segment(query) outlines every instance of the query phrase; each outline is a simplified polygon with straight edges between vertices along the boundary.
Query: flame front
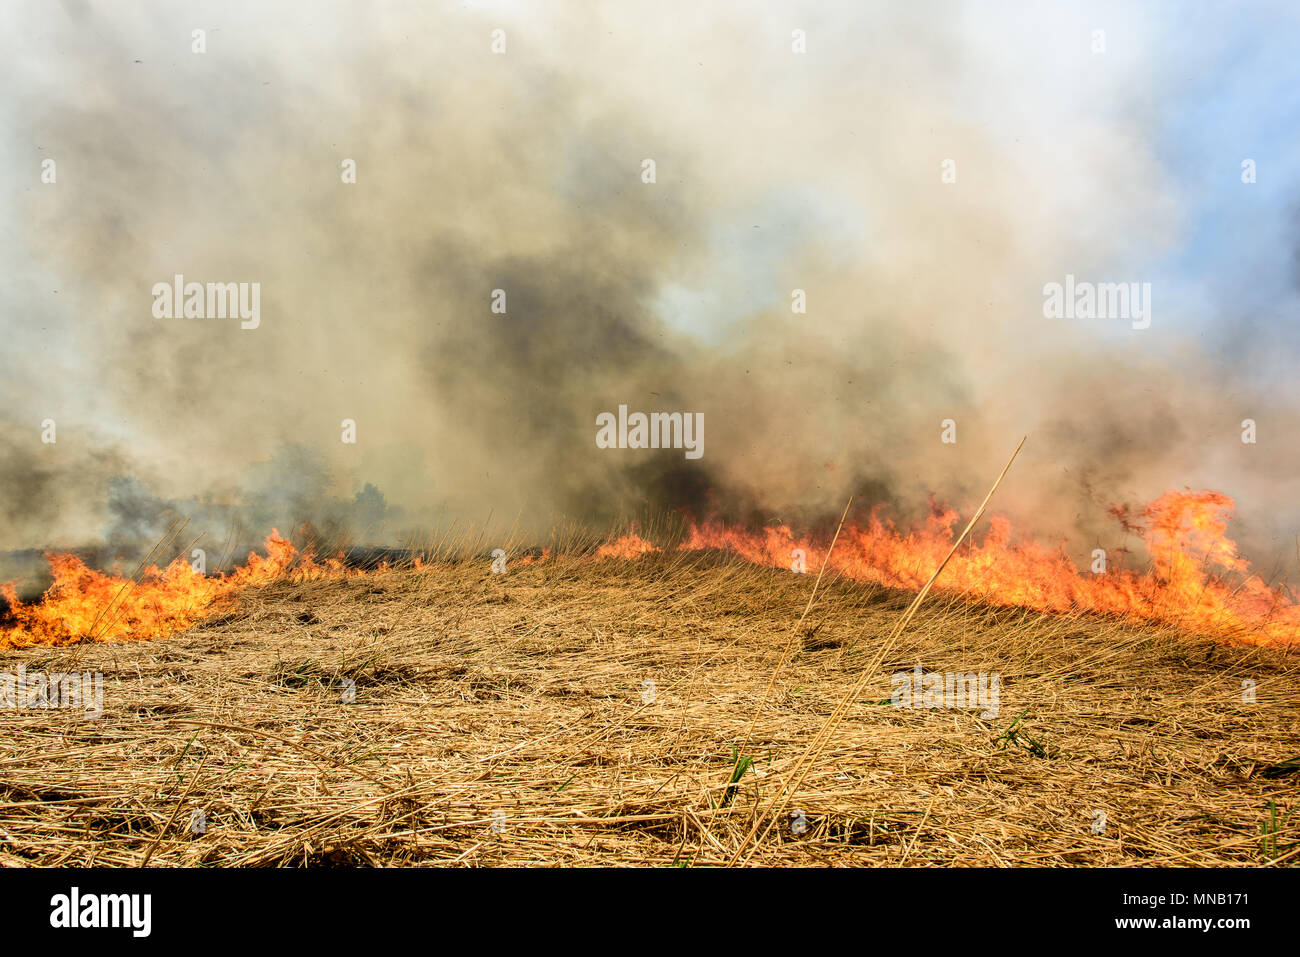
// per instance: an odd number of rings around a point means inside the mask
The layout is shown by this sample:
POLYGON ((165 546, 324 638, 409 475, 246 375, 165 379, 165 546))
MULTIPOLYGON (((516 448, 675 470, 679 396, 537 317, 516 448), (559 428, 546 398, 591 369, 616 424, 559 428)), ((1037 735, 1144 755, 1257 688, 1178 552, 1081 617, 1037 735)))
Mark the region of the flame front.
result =
MULTIPOLYGON (((1080 572, 1062 551, 1033 543, 1012 543, 1009 521, 995 515, 982 542, 969 543, 954 554, 934 587, 979 600, 1055 613, 1090 612, 1122 616, 1131 620, 1170 623, 1191 630, 1260 643, 1293 642, 1300 638, 1300 606, 1250 572, 1225 530, 1234 504, 1229 496, 1213 491, 1169 492, 1144 507, 1136 531, 1142 535, 1152 559, 1146 573, 1110 568, 1103 573, 1080 572), (1238 579, 1232 583, 1215 576, 1225 571, 1238 579)), ((852 578, 915 591, 924 585, 952 546, 957 513, 947 508, 936 508, 922 529, 903 535, 874 511, 866 527, 846 525, 829 558, 828 569, 852 578)), ((787 527, 769 528, 754 534, 710 522, 691 526, 687 549, 727 548, 755 563, 790 568, 793 550, 803 548, 810 572, 824 561, 825 548, 795 537, 787 527)))
POLYGON ((660 549, 644 539, 635 530, 599 547, 596 554, 596 558, 611 558, 634 559, 648 553, 661 551, 660 549))
POLYGON ((0 585, 0 592, 9 603, 13 625, 0 626, 0 647, 67 644, 87 639, 103 641, 156 638, 182 631, 203 620, 213 602, 249 586, 288 576, 297 581, 349 573, 337 558, 318 563, 311 554, 300 552, 274 528, 264 543, 266 558, 251 552, 245 565, 226 576, 205 576, 179 557, 165 568, 147 567, 138 581, 93 570, 72 554, 47 555, 55 580, 39 602, 24 605, 18 601, 12 582, 0 585))
MULTIPOLYGON (((1062 551, 1031 542, 1013 542, 1009 521, 995 515, 981 541, 968 541, 949 561, 935 587, 971 599, 1053 613, 1100 613, 1133 620, 1173 624, 1192 631, 1260 643, 1291 643, 1300 638, 1300 605, 1253 574, 1226 533, 1233 499, 1216 491, 1174 492, 1150 502, 1132 522, 1121 508, 1115 513, 1145 541, 1152 562, 1144 573, 1110 567, 1105 572, 1079 571, 1062 551)), ((49 555, 54 582, 39 602, 19 604, 12 584, 0 585, 0 591, 9 602, 12 623, 0 628, 0 647, 155 638, 185 630, 203 619, 215 602, 246 587, 285 577, 298 580, 363 574, 332 558, 321 563, 272 530, 265 543, 266 558, 251 552, 245 565, 227 575, 205 577, 180 558, 164 569, 147 568, 138 582, 92 570, 71 554, 49 555)), ((923 527, 903 534, 874 510, 865 525, 845 524, 827 562, 827 569, 846 577, 915 591, 924 585, 952 547, 958 516, 951 508, 935 507, 923 527)), ((760 565, 791 568, 796 550, 802 550, 808 572, 815 572, 826 558, 825 545, 796 536, 785 525, 754 532, 713 521, 691 522, 683 550, 724 549, 760 565)), ((634 531, 598 547, 594 559, 633 560, 661 550, 634 531)), ((549 561, 549 549, 536 556, 520 556, 516 565, 549 561)))

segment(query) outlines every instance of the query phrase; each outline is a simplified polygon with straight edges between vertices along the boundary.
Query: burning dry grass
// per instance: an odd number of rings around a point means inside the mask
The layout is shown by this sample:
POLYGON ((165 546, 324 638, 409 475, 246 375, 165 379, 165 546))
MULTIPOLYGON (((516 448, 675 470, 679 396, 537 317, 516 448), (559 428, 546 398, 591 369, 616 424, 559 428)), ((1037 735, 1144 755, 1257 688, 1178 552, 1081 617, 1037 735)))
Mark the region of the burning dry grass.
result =
POLYGON ((344 579, 273 583, 242 591, 220 614, 182 636, 143 642, 20 649, 6 653, 8 669, 104 672, 104 714, 98 721, 59 710, 0 711, 0 860, 10 865, 719 865, 734 860, 761 865, 1255 865, 1297 861, 1295 824, 1273 825, 1292 809, 1300 729, 1294 653, 1275 648, 1233 647, 1155 627, 970 604, 933 595, 895 645, 770 831, 758 843, 744 841, 752 823, 899 619, 912 596, 856 581, 825 581, 743 753, 754 761, 729 790, 741 745, 815 578, 759 567, 719 552, 672 552, 603 561, 563 554, 492 576, 485 561, 444 562, 344 579), (973 710, 893 708, 890 675, 919 663, 928 671, 998 673, 1001 713, 985 721, 973 710), (206 832, 191 834, 193 809, 203 810, 206 832), (1246 679, 1255 682, 1256 702, 1242 702, 1246 679), (1097 810, 1106 813, 1105 834, 1092 833, 1097 810))

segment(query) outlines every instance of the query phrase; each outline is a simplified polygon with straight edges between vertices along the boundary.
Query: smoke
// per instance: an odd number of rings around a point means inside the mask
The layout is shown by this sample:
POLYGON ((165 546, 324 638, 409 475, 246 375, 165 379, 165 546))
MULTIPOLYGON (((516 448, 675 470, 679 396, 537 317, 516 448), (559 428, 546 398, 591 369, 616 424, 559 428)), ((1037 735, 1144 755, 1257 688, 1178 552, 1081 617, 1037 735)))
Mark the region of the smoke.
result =
MULTIPOLYGON (((1108 508, 1190 483, 1237 493, 1255 516, 1291 516, 1280 494, 1294 462, 1289 449, 1240 443, 1241 418, 1281 427, 1276 386, 1205 352, 1174 310, 1187 297, 1161 265, 1183 236, 1182 200, 1152 132, 1167 105, 1144 79, 1160 24, 1122 5, 1086 15, 1028 5, 866 6, 598 5, 313 4, 310 16, 246 4, 116 6, 71 2, 11 10, 5 103, 16 136, 2 159, 15 190, 5 254, 18 267, 4 304, 0 549, 105 541, 120 553, 162 534, 176 517, 223 543, 305 520, 376 543, 442 516, 504 516, 541 531, 559 514, 594 523, 665 508, 814 523, 855 495, 863 507, 886 501, 903 522, 924 510, 929 494, 969 509, 1024 433, 1031 438, 995 504, 1025 530, 1087 546, 1120 536, 1108 508), (1153 324, 1043 318, 1043 285, 1065 278, 1154 284, 1153 324), (624 404, 634 411, 704 413, 705 455, 596 448, 596 416, 624 404), (260 283, 261 326, 242 330, 238 319, 155 319, 151 287, 179 273, 188 281, 260 283), (1096 18, 1112 41, 1104 57, 1089 50, 1096 18), (41 160, 57 161, 57 183, 40 183, 41 160), (40 442, 45 417, 59 423, 57 444, 40 442), (794 29, 806 31, 807 53, 792 53, 794 29), (944 419, 955 421, 957 442, 940 441, 944 419), (191 52, 194 29, 205 30, 206 52, 191 52), (356 162, 356 184, 341 181, 344 161, 356 162), (806 313, 791 312, 793 290, 805 293, 806 313)), ((1280 532, 1257 520, 1261 543, 1280 532)))

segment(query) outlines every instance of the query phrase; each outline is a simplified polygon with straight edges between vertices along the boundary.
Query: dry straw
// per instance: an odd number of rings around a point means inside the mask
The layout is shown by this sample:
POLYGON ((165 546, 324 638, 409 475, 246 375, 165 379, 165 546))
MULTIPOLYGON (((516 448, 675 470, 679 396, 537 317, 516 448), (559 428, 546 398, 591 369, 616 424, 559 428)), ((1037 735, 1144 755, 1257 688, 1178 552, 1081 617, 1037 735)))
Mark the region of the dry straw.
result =
POLYGON ((1294 785, 1300 766, 1300 708, 1294 652, 1226 644, 1178 631, 1081 614, 1052 616, 970 602, 935 583, 927 598, 841 579, 828 568, 813 577, 748 564, 728 554, 667 551, 631 561, 594 559, 596 541, 578 529, 556 529, 547 561, 499 532, 460 528, 424 543, 425 567, 391 569, 345 580, 274 583, 246 591, 190 633, 161 641, 8 651, 0 671, 90 669, 104 674, 104 713, 98 721, 56 709, 0 709, 0 863, 8 865, 205 866, 610 866, 839 865, 921 866, 1100 865, 1290 866, 1298 861, 1294 785), (984 721, 975 710, 893 708, 888 675, 924 660, 930 670, 1000 674, 1000 714, 984 721), (499 544, 511 555, 507 575, 492 575, 487 552, 499 544), (795 833, 776 811, 799 810, 808 827, 795 833), (733 781, 738 750, 754 761, 733 781), (207 821, 202 834, 189 830, 195 810, 207 821))

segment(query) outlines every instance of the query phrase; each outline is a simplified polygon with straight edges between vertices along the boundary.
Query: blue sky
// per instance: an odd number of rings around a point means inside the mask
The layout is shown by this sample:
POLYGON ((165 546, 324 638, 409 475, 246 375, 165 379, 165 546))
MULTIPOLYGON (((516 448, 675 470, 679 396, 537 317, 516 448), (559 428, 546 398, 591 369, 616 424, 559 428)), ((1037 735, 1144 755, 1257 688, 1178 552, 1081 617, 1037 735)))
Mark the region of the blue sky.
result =
POLYGON ((1162 265, 1177 282, 1189 286, 1204 285, 1208 299, 1203 312, 1190 318, 1212 328, 1206 344, 1226 350, 1251 346, 1240 335, 1246 326, 1272 344, 1282 344, 1294 357, 1297 253, 1300 249, 1300 67, 1300 10, 1289 4, 1239 5, 1170 4, 1162 6, 1170 31, 1168 43, 1153 53, 1153 72, 1160 81, 1160 125, 1154 139, 1156 153, 1178 185, 1187 221, 1180 246, 1162 265), (1257 182, 1252 186, 1241 183, 1241 161, 1255 159, 1257 182))

